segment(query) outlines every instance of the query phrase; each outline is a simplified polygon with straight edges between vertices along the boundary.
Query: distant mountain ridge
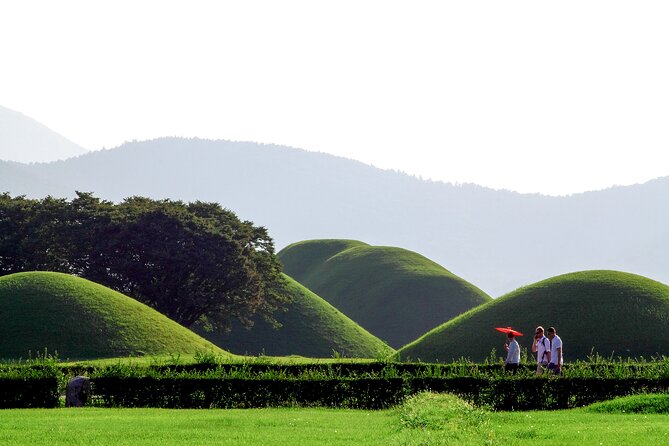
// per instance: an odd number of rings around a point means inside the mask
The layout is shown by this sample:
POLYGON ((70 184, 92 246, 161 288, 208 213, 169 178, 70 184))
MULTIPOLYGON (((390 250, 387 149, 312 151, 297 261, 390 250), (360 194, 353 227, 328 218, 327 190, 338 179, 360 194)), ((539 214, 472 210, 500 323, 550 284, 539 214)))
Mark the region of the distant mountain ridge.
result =
POLYGON ((286 147, 240 142, 174 138, 163 138, 157 140, 127 143, 115 149, 88 153, 79 157, 47 164, 25 165, 0 162, 0 191, 39 197, 47 195, 72 196, 75 190, 90 191, 101 197, 115 201, 132 195, 189 200, 215 201, 236 212, 240 217, 268 227, 278 249, 300 240, 333 238, 365 240, 369 244, 402 247, 423 254, 493 296, 499 296, 520 286, 560 274, 579 270, 608 269, 632 272, 669 283, 669 198, 669 176, 634 186, 619 187, 565 197, 550 197, 493 190, 473 185, 456 185, 421 180, 405 174, 378 169, 353 160, 286 147))
POLYGON ((65 159, 84 154, 87 150, 32 119, 18 112, 0 106, 0 160, 11 161, 23 163, 42 162, 48 162, 65 159))

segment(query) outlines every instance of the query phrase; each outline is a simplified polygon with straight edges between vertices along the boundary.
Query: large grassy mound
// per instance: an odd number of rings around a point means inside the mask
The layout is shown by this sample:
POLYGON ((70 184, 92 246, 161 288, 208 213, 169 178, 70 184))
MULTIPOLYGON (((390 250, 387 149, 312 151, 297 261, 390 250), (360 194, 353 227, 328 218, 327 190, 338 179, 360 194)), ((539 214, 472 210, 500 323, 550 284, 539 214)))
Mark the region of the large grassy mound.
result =
POLYGON ((462 315, 438 327, 399 351, 400 358, 447 361, 464 357, 479 361, 488 356, 494 347, 501 356, 504 338, 494 327, 510 325, 527 336, 517 338, 522 347, 530 349, 535 326, 554 326, 562 340, 565 361, 585 359, 594 352, 603 356, 648 357, 660 354, 669 356, 669 344, 665 338, 669 328, 669 286, 638 275, 614 271, 584 271, 554 277, 519 289, 462 315))
POLYGON ((209 350, 218 353, 224 353, 218 347, 149 307, 117 292, 98 284, 65 274, 45 272, 27 272, 0 277, 0 359, 26 358, 30 350, 34 354, 46 350, 51 353, 57 352, 61 359, 88 359, 145 355, 175 354, 209 350))
POLYGON ((387 357, 395 351, 358 325, 324 300, 286 275, 287 285, 284 292, 291 296, 293 300, 286 312, 279 313, 275 316, 282 326, 277 330, 262 320, 257 320, 251 329, 246 329, 235 323, 230 334, 222 334, 214 332, 208 333, 202 330, 197 330, 201 335, 221 347, 234 353, 245 354, 265 354, 275 356, 299 355, 309 357, 331 357, 336 352, 347 357, 370 358, 387 357))
POLYGON ((360 242, 348 240, 312 240, 293 244, 280 251, 278 255, 287 274, 320 296, 370 332, 395 348, 401 347, 431 329, 465 311, 491 300, 484 292, 430 260, 416 253, 401 248, 372 246, 360 242))

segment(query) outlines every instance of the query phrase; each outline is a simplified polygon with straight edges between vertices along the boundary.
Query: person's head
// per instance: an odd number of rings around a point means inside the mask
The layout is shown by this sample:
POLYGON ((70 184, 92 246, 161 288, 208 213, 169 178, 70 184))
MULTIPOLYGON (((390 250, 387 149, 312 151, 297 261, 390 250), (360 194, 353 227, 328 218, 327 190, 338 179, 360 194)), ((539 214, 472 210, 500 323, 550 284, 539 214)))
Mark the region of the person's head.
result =
POLYGON ((547 336, 550 340, 551 339, 556 335, 556 331, 554 327, 549 327, 547 331, 547 336))
POLYGON ((507 332, 507 337, 509 342, 513 340, 514 340, 514 334, 510 332, 508 334, 507 332))
POLYGON ((538 326, 535 331, 535 337, 540 338, 544 335, 544 329, 542 326, 538 326))

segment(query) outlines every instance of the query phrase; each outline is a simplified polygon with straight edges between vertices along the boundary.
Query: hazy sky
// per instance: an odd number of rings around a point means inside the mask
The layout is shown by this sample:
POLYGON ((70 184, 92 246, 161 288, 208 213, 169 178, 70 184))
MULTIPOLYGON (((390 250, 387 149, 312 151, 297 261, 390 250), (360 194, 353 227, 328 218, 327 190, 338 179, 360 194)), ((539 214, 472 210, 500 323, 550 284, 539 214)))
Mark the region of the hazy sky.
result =
POLYGON ((0 105, 20 111, 89 149, 112 148, 127 140, 177 135, 277 143, 354 158, 375 165, 451 182, 472 182, 491 187, 551 194, 563 194, 646 181, 669 173, 669 1, 473 1, 240 1, 0 1, 0 105))

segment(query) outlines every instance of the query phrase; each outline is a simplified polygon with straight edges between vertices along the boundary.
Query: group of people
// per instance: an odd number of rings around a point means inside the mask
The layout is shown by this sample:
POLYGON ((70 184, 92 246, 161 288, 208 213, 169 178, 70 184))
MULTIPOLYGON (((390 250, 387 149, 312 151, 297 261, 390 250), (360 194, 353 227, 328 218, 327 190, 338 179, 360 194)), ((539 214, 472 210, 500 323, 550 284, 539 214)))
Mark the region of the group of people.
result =
MULTIPOLYGON (((536 371, 537 375, 541 375, 546 369, 551 373, 559 375, 561 372, 563 363, 562 344, 562 339, 558 336, 554 327, 549 327, 545 335, 543 326, 538 326, 535 331, 532 347, 532 352, 537 354, 537 367, 536 371)), ((518 369, 520 361, 520 348, 513 332, 507 333, 507 342, 504 346, 507 351, 507 356, 505 362, 505 370, 515 373, 518 369)))

